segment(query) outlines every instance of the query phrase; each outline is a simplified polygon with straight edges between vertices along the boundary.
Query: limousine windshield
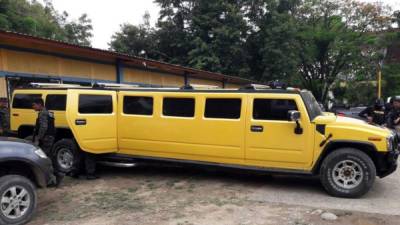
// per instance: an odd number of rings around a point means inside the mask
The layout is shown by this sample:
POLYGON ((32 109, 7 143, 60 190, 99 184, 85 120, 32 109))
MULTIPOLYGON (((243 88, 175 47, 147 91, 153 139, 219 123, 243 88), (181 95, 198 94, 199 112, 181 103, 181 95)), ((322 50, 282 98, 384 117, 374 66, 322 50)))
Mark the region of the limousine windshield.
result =
POLYGON ((314 97, 311 92, 307 91, 303 91, 302 90, 301 95, 305 104, 311 121, 315 119, 318 116, 323 115, 322 109, 321 108, 319 104, 314 97))

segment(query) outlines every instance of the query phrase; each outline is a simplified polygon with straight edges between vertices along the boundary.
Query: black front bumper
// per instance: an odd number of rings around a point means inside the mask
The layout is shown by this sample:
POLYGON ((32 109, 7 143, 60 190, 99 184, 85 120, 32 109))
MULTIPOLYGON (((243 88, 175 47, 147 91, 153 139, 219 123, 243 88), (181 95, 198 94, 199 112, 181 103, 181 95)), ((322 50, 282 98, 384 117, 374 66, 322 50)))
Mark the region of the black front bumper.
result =
POLYGON ((381 178, 385 177, 389 175, 394 172, 397 168, 398 164, 399 150, 396 149, 396 150, 388 152, 385 155, 384 153, 380 153, 378 154, 377 171, 377 175, 381 178))
POLYGON ((56 185, 56 178, 54 174, 54 171, 51 160, 47 158, 48 159, 44 159, 40 158, 36 163, 37 167, 35 169, 36 181, 37 179, 38 186, 43 187, 53 186, 56 185))

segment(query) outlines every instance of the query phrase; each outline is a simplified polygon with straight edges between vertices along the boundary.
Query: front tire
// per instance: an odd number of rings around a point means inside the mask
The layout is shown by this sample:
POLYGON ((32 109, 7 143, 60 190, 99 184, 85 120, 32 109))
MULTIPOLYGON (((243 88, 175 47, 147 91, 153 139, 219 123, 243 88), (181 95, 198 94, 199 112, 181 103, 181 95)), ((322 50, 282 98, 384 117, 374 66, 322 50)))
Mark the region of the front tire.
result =
POLYGON ((320 175, 321 183, 329 194, 336 197, 355 198, 361 197, 371 189, 375 180, 376 174, 376 169, 374 163, 368 155, 358 149, 348 148, 343 148, 335 150, 326 157, 323 162, 320 171, 320 175))
POLYGON ((54 144, 52 152, 52 158, 55 169, 66 174, 71 174, 79 171, 81 167, 81 153, 75 141, 70 139, 61 139, 54 144))
POLYGON ((0 225, 18 225, 25 224, 30 221, 36 210, 37 204, 37 196, 35 188, 32 182, 26 178, 22 176, 18 175, 7 175, 0 178, 0 225))

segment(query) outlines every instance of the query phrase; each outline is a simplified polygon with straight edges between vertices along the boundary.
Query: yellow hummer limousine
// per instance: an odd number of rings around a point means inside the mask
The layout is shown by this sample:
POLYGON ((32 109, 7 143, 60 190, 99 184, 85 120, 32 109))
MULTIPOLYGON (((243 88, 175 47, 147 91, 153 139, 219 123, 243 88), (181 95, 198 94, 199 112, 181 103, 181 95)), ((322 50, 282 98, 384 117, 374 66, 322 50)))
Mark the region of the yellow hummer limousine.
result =
POLYGON ((36 114, 30 107, 33 98, 43 98, 47 108, 55 113, 57 132, 56 142, 53 149, 53 155, 56 166, 65 172, 69 172, 80 167, 82 152, 94 153, 104 158, 152 162, 158 161, 253 170, 275 173, 285 173, 299 175, 319 176, 322 184, 329 194, 340 197, 360 197, 369 191, 377 176, 384 177, 396 170, 398 153, 396 137, 390 130, 368 124, 360 120, 336 116, 331 113, 322 112, 316 100, 310 92, 291 88, 283 89, 260 88, 254 85, 235 90, 221 89, 168 88, 110 87, 99 85, 89 88, 68 86, 60 88, 41 87, 14 90, 11 106, 11 128, 22 138, 31 135, 36 114))

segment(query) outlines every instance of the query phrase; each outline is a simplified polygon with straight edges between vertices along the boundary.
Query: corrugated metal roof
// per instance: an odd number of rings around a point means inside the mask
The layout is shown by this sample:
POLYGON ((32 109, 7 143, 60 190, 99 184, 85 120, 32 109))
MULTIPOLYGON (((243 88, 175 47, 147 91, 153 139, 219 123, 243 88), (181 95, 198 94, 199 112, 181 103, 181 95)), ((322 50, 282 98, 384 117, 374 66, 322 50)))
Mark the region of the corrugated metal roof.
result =
POLYGON ((142 67, 144 69, 154 69, 162 71, 169 73, 180 74, 188 74, 190 77, 210 79, 240 84, 255 83, 254 81, 247 79, 242 78, 235 76, 231 76, 187 67, 163 62, 131 55, 90 47, 77 45, 57 40, 46 38, 38 37, 30 35, 8 31, 0 30, 0 38, 11 38, 9 39, 32 41, 41 45, 39 46, 55 47, 78 51, 74 56, 79 56, 79 52, 84 52, 96 59, 96 56, 102 55, 101 56, 114 58, 116 62, 116 60, 121 60, 129 64, 132 64, 138 67, 142 67))

